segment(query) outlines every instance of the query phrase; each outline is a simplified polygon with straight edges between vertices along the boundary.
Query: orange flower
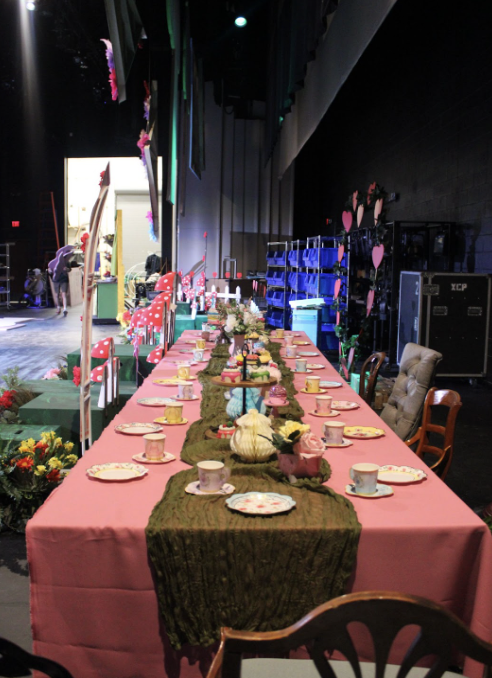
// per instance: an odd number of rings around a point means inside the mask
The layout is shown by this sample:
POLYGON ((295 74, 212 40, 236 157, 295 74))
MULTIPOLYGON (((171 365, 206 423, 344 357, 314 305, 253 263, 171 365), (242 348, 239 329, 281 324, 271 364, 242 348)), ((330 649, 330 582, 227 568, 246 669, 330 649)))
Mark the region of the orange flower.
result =
POLYGON ((54 483, 60 481, 60 472, 58 469, 54 469, 51 471, 46 476, 47 480, 54 483))
POLYGON ((22 470, 23 472, 31 469, 34 463, 34 461, 32 457, 26 457, 28 456, 20 458, 16 462, 16 466, 22 470))

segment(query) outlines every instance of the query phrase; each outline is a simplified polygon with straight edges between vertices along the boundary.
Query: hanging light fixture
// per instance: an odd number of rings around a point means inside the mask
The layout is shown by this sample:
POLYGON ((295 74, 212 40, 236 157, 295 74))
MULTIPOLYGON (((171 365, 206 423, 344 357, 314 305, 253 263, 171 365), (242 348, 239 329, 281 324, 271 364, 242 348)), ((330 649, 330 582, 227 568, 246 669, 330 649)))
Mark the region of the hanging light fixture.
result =
POLYGON ((235 20, 234 22, 237 27, 242 27, 246 26, 247 22, 246 18, 243 16, 238 16, 235 20))
POLYGON ((34 1, 30 0, 26 2, 26 9, 30 11, 34 11, 36 9, 36 5, 34 1))

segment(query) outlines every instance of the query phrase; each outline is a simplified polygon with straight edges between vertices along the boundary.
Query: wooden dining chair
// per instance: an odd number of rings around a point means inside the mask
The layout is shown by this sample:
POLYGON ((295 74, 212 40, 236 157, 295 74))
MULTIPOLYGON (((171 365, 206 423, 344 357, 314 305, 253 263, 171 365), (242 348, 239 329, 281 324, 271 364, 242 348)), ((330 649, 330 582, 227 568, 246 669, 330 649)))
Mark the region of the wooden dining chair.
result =
POLYGON ((428 454, 436 458, 430 468, 442 479, 446 478, 453 456, 453 447, 455 427, 457 416, 462 404, 460 396, 456 391, 445 389, 434 388, 429 390, 425 400, 421 424, 414 436, 404 442, 409 446, 417 444, 415 451, 418 457, 423 458, 428 454), (449 408, 445 425, 436 424, 431 422, 432 411, 431 407, 440 405, 449 408), (442 439, 442 446, 429 443, 429 433, 441 435, 442 439))
POLYGON ((361 369, 359 387, 359 396, 364 399, 367 404, 371 406, 374 396, 374 392, 379 371, 386 357, 386 352, 376 352, 367 358, 361 369), (369 376, 366 381, 366 373, 369 372, 369 376))
POLYGON ((73 678, 71 673, 57 662, 29 653, 10 641, 0 637, 0 676, 30 676, 33 669, 51 678, 73 678))
POLYGON ((485 676, 491 677, 492 645, 478 638, 454 615, 441 606, 427 599, 395 592, 371 591, 345 595, 321 605, 295 624, 283 630, 268 632, 248 632, 222 628, 220 647, 206 678, 319 678, 384 678, 423 678, 428 675, 433 678, 456 678, 457 674, 446 670, 456 662, 456 651, 486 666, 485 676), (372 640, 375 663, 360 660, 351 633, 354 622, 364 625, 372 640), (276 655, 294 650, 306 644, 312 659, 292 659, 264 658, 244 659, 243 655, 276 655), (404 627, 408 627, 404 642, 399 635, 398 653, 404 645, 400 664, 389 664, 389 653, 395 639, 404 627), (342 653, 347 661, 329 660, 325 653, 335 651, 342 653), (425 657, 431 668, 423 668, 414 666, 425 657))

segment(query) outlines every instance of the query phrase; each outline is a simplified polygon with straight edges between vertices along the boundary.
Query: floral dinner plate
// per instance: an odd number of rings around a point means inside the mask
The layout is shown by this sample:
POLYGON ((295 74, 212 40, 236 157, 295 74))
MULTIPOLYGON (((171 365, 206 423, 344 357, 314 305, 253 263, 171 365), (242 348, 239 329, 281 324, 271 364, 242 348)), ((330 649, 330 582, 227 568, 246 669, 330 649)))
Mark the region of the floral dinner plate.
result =
POLYGON ((316 363, 307 363, 307 368, 313 370, 320 370, 325 368, 326 367, 322 364, 316 363))
POLYGON ((231 509, 243 513, 251 515, 270 515, 288 511, 297 504, 290 496, 269 492, 249 492, 242 494, 234 494, 226 500, 226 504, 231 509))
POLYGON ((342 382, 332 381, 327 381, 323 380, 321 381, 320 382, 320 386, 324 388, 338 388, 342 386, 342 382))
POLYGON ((378 438, 385 435, 385 431, 382 429, 366 426, 348 426, 344 428, 344 434, 347 438, 362 439, 369 439, 378 438))
POLYGON ((143 435, 162 431, 162 427, 154 423, 130 422, 132 423, 121 424, 114 427, 116 432, 129 435, 143 435))
POLYGON ((175 460, 176 458, 175 456, 167 452, 164 452, 164 456, 160 459, 148 459, 145 454, 145 452, 133 455, 131 458, 140 463, 149 464, 163 464, 168 463, 175 460))
POLYGON ((319 353, 318 352, 306 351, 299 351, 298 354, 298 356, 306 357, 310 357, 319 355, 319 353))
POLYGON ((140 465, 126 462, 117 462, 113 463, 96 464, 86 470, 86 474, 91 478, 104 481, 125 481, 143 477, 148 472, 146 468, 140 465))
POLYGON ((137 399, 137 403, 144 406, 153 407, 162 407, 170 403, 175 402, 174 397, 158 398, 160 397, 151 397, 145 398, 137 399))
POLYGON ((427 474, 422 470, 407 466, 385 465, 380 467, 378 474, 378 480, 384 483, 395 484, 407 484, 420 482, 427 478, 427 474))
POLYGON ((353 401, 339 400, 333 400, 332 403, 332 409, 343 411, 356 409, 360 407, 359 404, 353 401))

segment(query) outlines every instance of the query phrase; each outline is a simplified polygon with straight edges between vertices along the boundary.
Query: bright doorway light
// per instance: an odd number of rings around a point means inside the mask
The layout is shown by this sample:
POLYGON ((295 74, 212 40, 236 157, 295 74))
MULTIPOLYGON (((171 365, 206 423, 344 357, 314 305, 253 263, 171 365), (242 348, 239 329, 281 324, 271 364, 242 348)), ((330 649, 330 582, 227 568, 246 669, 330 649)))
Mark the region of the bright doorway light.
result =
POLYGON ((26 2, 26 9, 30 11, 34 11, 36 8, 35 2, 31 1, 26 2))
POLYGON ((247 22, 246 18, 242 16, 238 16, 235 20, 235 25, 239 27, 244 27, 247 23, 247 22))

